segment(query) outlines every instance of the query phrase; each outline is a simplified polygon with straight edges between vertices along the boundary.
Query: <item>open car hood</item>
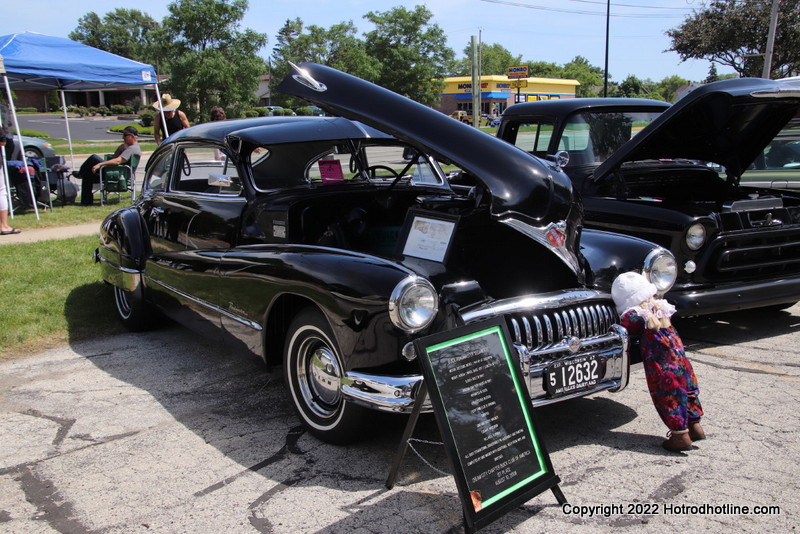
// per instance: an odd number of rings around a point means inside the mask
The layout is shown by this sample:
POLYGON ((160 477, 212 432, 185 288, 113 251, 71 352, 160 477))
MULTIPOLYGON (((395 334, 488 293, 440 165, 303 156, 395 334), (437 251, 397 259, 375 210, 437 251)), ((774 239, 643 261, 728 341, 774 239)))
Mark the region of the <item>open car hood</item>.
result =
POLYGON ((302 63, 296 72, 287 76, 278 87, 279 91, 305 99, 337 115, 364 123, 418 147, 442 161, 452 162, 475 177, 491 193, 491 213, 498 217, 513 215, 529 224, 540 227, 568 219, 573 201, 572 187, 568 178, 549 164, 508 143, 449 117, 442 113, 366 81, 329 67, 312 63, 302 63))
POLYGON ((610 155, 595 171, 594 178, 598 180, 613 172, 625 162, 665 159, 688 159, 712 162, 724 166, 729 176, 740 176, 781 129, 800 109, 800 84, 756 78, 740 78, 720 81, 704 85, 694 90, 669 108, 628 142, 610 155))

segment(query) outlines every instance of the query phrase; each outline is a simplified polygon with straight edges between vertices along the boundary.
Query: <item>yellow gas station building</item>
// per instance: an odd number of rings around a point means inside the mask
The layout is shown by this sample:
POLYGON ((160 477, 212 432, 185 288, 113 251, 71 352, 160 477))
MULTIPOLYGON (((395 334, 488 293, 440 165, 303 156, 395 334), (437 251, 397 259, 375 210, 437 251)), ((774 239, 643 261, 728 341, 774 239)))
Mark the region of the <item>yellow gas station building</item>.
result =
MULTIPOLYGON (((481 114, 494 115, 499 116, 507 106, 518 102, 570 98, 575 98, 578 81, 573 79, 560 79, 533 77, 516 78, 503 75, 486 75, 481 77, 481 114)), ((457 110, 465 110, 472 115, 472 78, 467 76, 445 78, 445 88, 442 94, 438 109, 444 113, 449 114, 457 110)))

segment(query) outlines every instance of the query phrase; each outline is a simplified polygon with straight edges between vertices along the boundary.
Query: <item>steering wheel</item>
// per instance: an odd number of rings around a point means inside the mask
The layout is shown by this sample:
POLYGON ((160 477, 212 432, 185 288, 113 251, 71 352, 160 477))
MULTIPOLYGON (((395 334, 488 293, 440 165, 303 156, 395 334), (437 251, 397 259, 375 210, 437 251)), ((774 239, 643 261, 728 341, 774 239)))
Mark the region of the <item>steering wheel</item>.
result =
POLYGON ((376 171, 381 170, 385 170, 390 172, 392 178, 397 178, 400 176, 395 169, 385 165, 374 165, 367 168, 367 172, 370 177, 376 178, 376 171))
POLYGON ((181 165, 182 173, 186 176, 190 176, 191 172, 191 165, 185 153, 184 152, 182 159, 181 165))

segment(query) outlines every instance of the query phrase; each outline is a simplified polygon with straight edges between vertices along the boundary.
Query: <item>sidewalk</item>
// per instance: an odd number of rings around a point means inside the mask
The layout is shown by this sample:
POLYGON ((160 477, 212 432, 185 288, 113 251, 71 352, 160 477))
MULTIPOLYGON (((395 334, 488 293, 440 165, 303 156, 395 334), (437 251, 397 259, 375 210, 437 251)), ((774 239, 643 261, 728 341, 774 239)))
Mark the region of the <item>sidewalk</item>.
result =
MULTIPOLYGON (((99 233, 100 227, 100 222, 93 222, 77 225, 65 226, 35 229, 25 229, 19 234, 0 236, 0 246, 8 244, 21 243, 29 243, 46 240, 59 239, 64 239, 78 236, 91 235, 99 233)), ((13 226, 13 220, 8 222, 13 226)))

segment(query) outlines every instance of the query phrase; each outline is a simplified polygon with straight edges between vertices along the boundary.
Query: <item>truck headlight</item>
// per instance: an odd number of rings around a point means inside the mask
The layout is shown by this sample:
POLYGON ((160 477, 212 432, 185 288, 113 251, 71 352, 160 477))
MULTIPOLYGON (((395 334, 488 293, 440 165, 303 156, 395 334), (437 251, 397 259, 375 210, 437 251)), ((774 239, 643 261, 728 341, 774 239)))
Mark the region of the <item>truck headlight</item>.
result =
POLYGON ((428 280, 414 276, 409 276, 403 280, 394 288, 389 301, 389 315, 395 326, 409 333, 413 333, 425 328, 433 321, 438 309, 438 296, 434 288, 428 280))
POLYGON ((705 242, 706 236, 705 227, 700 223, 695 223, 688 228, 685 235, 685 241, 690 250, 695 251, 701 248, 705 242))
POLYGON ((675 283, 677 276, 677 263, 672 253, 665 249, 661 248, 657 248, 650 253, 645 260, 643 269, 643 273, 648 280, 656 286, 660 295, 670 290, 675 283))

